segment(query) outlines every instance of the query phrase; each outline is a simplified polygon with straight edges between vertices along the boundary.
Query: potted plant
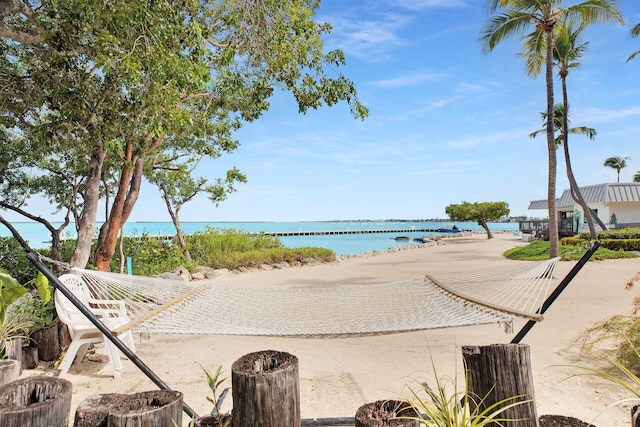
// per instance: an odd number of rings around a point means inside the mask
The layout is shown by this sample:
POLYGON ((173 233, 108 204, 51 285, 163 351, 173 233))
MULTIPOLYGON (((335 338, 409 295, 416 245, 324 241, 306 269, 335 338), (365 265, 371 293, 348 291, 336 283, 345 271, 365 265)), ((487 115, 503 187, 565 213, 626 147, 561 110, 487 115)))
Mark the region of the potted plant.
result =
MULTIPOLYGON (((10 275, 4 270, 0 269, 0 361, 3 361, 0 366, 6 367, 7 375, 3 375, 3 370, 0 369, 0 385, 17 378, 21 368, 20 362, 22 349, 22 339, 27 337, 27 333, 33 325, 33 319, 25 318, 13 314, 9 309, 18 299, 27 293, 27 288, 10 275)), ((32 281, 44 301, 50 300, 51 293, 50 292, 47 279, 42 274, 38 274, 38 276, 32 281)))

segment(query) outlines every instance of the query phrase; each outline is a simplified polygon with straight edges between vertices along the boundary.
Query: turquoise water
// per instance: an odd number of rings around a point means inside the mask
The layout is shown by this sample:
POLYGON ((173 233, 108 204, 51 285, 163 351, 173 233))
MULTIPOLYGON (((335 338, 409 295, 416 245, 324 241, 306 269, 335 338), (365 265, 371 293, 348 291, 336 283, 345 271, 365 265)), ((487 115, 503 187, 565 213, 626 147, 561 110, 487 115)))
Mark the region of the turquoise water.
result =
MULTIPOLYGON (((185 222, 181 224, 184 233, 189 234, 204 230, 208 227, 219 229, 235 229, 251 233, 270 232, 355 231, 383 231, 377 233, 304 236, 291 236, 279 237, 286 247, 292 248, 301 247, 319 247, 331 249, 338 255, 351 255, 416 243, 413 239, 436 233, 431 232, 408 231, 400 233, 385 230, 406 230, 437 229, 449 223, 430 221, 302 221, 300 222, 185 222), (399 235, 408 236, 409 241, 398 241, 393 239, 399 235)), ((132 222, 126 224, 124 230, 127 236, 144 234, 166 236, 175 235, 175 228, 171 222, 132 222)), ((47 247, 50 236, 44 226, 38 223, 28 222, 21 222, 12 224, 34 249, 47 247)), ((518 231, 518 223, 489 223, 491 231, 518 231)), ((459 229, 482 232, 485 231, 474 222, 455 222, 459 229)), ((72 223, 63 233, 62 238, 75 238, 76 234, 72 223)), ((0 236, 11 236, 10 232, 4 225, 0 225, 0 236)))

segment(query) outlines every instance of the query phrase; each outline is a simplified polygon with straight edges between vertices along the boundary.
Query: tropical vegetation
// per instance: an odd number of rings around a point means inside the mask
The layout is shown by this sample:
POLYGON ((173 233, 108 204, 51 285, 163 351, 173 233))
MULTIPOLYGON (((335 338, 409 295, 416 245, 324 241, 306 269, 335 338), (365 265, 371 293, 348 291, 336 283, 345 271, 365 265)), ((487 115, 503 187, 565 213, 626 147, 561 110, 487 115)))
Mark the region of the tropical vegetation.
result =
POLYGON ((158 184, 175 208, 189 199, 189 192, 205 191, 218 203, 245 178, 233 167, 211 186, 188 174, 202 158, 216 159, 235 150, 239 143, 233 136, 240 127, 259 118, 269 107, 268 99, 277 89, 292 93, 300 113, 341 102, 347 103, 354 118, 364 118, 369 111, 359 102, 355 85, 337 70, 346 63, 342 51, 324 49, 323 38, 332 29, 329 23, 313 21, 319 0, 264 1, 224 0, 215 2, 118 0, 109 2, 78 0, 33 2, 29 0, 0 0, 0 33, 1 107, 0 116, 0 207, 46 225, 52 237, 52 257, 60 257, 60 232, 73 221, 77 229, 76 245, 70 261, 73 266, 85 267, 90 258, 98 269, 107 269, 115 252, 117 239, 139 197, 144 177, 158 184), (28 209, 27 200, 37 196, 45 199, 66 218, 59 227, 28 209), (106 218, 94 242, 94 231, 99 204, 104 202, 106 218))
MULTIPOLYGON (((510 259, 530 261, 535 261, 549 259, 549 242, 542 240, 536 240, 526 245, 518 246, 504 252, 504 256, 510 259)), ((564 260, 577 260, 581 258, 588 249, 589 237, 587 232, 587 239, 571 238, 563 238, 560 243, 559 248, 559 256, 564 260)), ((602 246, 592 255, 591 260, 600 260, 626 258, 634 258, 639 257, 634 252, 621 249, 612 250, 602 246)))
POLYGON ((617 182, 620 183, 620 174, 621 170, 627 166, 627 160, 630 160, 630 157, 615 156, 605 159, 603 166, 611 168, 616 170, 617 174, 617 182))
MULTIPOLYGON (((488 0, 490 13, 499 12, 486 23, 480 40, 486 52, 492 51, 497 45, 511 36, 520 35, 531 29, 531 32, 522 36, 523 44, 522 55, 525 59, 527 73, 531 76, 538 76, 544 65, 547 100, 547 122, 546 127, 548 162, 548 191, 547 198, 549 217, 549 236, 558 236, 558 220, 556 216, 556 178, 557 164, 553 117, 554 117, 554 91, 553 68, 556 25, 560 22, 576 22, 583 27, 594 23, 612 21, 623 22, 618 3, 614 0, 589 0, 564 8, 560 7, 561 0, 538 1, 534 0, 488 0)), ((549 256, 555 258, 558 254, 558 239, 551 238, 549 256)))
POLYGON ((509 215, 510 210, 507 202, 479 202, 471 203, 464 201, 460 204, 451 204, 445 207, 445 211, 451 221, 474 221, 486 231, 488 239, 491 239, 493 236, 487 223, 490 221, 496 221, 500 219, 505 218, 509 215))

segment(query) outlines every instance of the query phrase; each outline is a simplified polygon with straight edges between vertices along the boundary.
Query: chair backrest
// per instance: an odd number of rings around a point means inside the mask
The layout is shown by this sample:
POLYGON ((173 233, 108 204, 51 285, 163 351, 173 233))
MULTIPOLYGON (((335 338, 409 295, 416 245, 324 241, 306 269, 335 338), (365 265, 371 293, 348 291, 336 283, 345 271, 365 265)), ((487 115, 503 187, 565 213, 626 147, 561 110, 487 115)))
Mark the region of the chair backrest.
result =
MULTIPOLYGON (((71 328, 75 326, 84 326, 92 324, 69 299, 56 289, 54 296, 56 311, 60 320, 71 328)), ((72 274, 62 274, 59 278, 63 285, 73 293, 85 306, 89 307, 87 296, 89 292, 87 286, 78 275, 72 274)))

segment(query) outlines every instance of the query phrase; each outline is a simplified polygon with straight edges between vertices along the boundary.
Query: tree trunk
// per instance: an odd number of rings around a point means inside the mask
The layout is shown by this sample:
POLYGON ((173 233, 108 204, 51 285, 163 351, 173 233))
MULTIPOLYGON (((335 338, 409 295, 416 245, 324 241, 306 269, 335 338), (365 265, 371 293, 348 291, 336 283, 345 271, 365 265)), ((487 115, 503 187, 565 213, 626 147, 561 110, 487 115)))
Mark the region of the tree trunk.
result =
POLYGON ((5 343, 5 348, 7 359, 16 360, 19 366, 19 375, 22 371, 22 347, 24 341, 22 337, 17 337, 10 340, 5 343))
MULTIPOLYGON (((530 359, 529 346, 522 344, 497 344, 486 346, 463 346, 462 350, 470 394, 482 400, 483 409, 499 402, 519 396, 516 400, 508 400, 505 405, 517 402, 524 402, 506 410, 501 417, 510 420, 508 424, 511 427, 539 427, 534 398, 533 380, 530 365, 530 359)), ((471 411, 475 409, 474 405, 478 403, 474 399, 470 399, 471 411)))
POLYGON ((11 359, 0 359, 0 386, 10 383, 17 380, 20 375, 21 366, 21 362, 17 360, 11 359))
POLYGON ((556 190, 557 166, 554 121, 553 67, 553 27, 551 26, 545 29, 546 41, 546 80, 547 102, 547 123, 546 127, 548 160, 548 191, 547 200, 548 204, 549 226, 550 259, 558 256, 558 221, 556 209, 556 190))
POLYGON ((127 220, 138 198, 143 172, 144 162, 142 158, 135 159, 133 168, 127 165, 123 168, 117 193, 115 198, 107 221, 102 225, 99 238, 97 244, 95 256, 95 262, 96 268, 100 271, 108 271, 110 262, 114 254, 119 231, 127 220))
POLYGON ((159 185, 169 214, 176 230, 176 234, 179 243, 181 247, 184 251, 187 261, 192 262, 192 259, 189 252, 184 239, 184 235, 181 228, 179 218, 179 207, 174 211, 170 200, 166 185, 164 182, 160 182, 159 185))
POLYGON ((38 367, 39 363, 38 352, 38 348, 34 346, 28 346, 22 348, 22 365, 24 369, 34 369, 38 367))
POLYGON ((58 359, 61 353, 61 349, 58 334, 58 325, 53 325, 46 328, 41 329, 34 332, 32 337, 38 348, 38 356, 41 361, 53 361, 58 359))
POLYGON ((233 400, 232 423, 233 427, 267 427, 271 426, 286 427, 300 427, 299 385, 298 358, 288 353, 269 350, 259 352, 248 354, 235 361, 232 366, 232 390, 233 400))
POLYGON ((71 267, 83 268, 87 265, 91 252, 91 248, 100 197, 100 183, 102 168, 106 155, 106 151, 100 142, 93 147, 90 165, 85 188, 83 194, 84 205, 82 211, 77 220, 76 226, 77 230, 77 237, 76 246, 73 254, 70 260, 71 267))
POLYGON ((68 381, 57 377, 39 376, 34 376, 17 380, 13 382, 0 387, 0 426, 7 427, 42 426, 47 427, 67 427, 70 413, 72 393, 72 384, 68 381))
POLYGON ((182 426, 183 397, 181 392, 169 390, 155 390, 127 395, 115 393, 91 396, 81 402, 76 411, 73 427, 147 427, 164 426, 169 427, 182 426))
POLYGON ((486 231, 487 235, 487 239, 492 239, 493 237, 493 236, 487 223, 484 219, 480 221, 478 221, 478 225, 479 225, 486 231))
POLYGON ((566 79, 566 75, 562 75, 561 79, 563 98, 563 107, 564 113, 562 127, 563 140, 563 150, 565 159, 566 171, 569 182, 572 195, 578 202, 582 208, 588 224, 591 240, 597 240, 597 235, 593 221, 593 217, 590 215, 591 211, 583 197, 572 170, 570 155, 568 144, 568 119, 569 109, 567 88, 566 79))
POLYGON ((404 427, 419 427, 420 423, 416 420, 411 420, 403 417, 416 417, 416 413, 409 403, 399 400, 380 400, 375 402, 365 404, 358 409, 355 416, 355 427, 381 427, 385 426, 404 427))

